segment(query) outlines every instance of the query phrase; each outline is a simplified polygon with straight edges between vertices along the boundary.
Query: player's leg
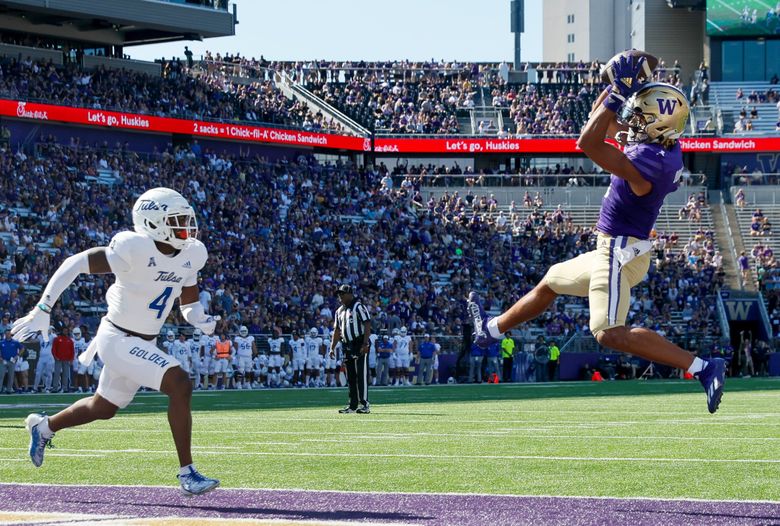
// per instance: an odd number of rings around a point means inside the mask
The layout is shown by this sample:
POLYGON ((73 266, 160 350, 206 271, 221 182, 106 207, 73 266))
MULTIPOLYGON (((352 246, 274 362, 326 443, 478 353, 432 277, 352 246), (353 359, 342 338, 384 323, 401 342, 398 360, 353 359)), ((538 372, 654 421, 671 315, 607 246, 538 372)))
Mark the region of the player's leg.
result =
POLYGON ((500 315, 494 318, 487 318, 476 294, 472 292, 469 296, 468 310, 475 327, 476 343, 484 348, 501 338, 503 333, 522 323, 534 319, 547 310, 559 295, 569 295, 583 297, 588 295, 591 267, 596 255, 596 251, 592 251, 552 266, 539 284, 531 291, 521 298, 511 307, 500 315))
POLYGON ((619 265, 614 255, 614 245, 624 246, 634 240, 622 237, 610 238, 600 236, 596 259, 593 266, 589 293, 590 315, 590 328, 600 345, 644 358, 650 361, 689 371, 700 379, 707 394, 709 411, 714 414, 720 401, 725 375, 725 361, 718 359, 705 361, 684 350, 652 330, 640 327, 629 328, 625 324, 630 304, 631 288, 643 279, 648 269, 650 261, 650 253, 635 258, 625 265, 619 265))
POLYGON ((192 388, 187 373, 180 367, 172 367, 165 372, 159 390, 169 397, 168 419, 181 467, 192 464, 191 449, 191 439, 192 423, 190 407, 191 407, 192 388))

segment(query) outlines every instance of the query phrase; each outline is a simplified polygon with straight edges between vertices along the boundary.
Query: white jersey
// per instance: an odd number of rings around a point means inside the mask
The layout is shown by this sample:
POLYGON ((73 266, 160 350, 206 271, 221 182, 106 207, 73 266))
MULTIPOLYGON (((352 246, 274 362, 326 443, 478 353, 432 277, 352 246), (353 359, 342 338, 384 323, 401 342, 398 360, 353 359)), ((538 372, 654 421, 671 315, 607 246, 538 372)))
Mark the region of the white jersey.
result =
POLYGON ((190 349, 187 341, 175 340, 170 347, 169 353, 178 360, 181 364, 188 364, 190 357, 190 349))
POLYGON ((89 343, 83 338, 75 339, 73 340, 74 346, 74 360, 78 359, 79 355, 86 351, 89 343))
POLYGON ((395 337, 395 351, 398 356, 409 356, 410 351, 411 336, 399 336, 401 335, 395 337))
POLYGON ((284 343, 284 339, 280 337, 276 338, 268 338, 268 342, 270 349, 270 354, 281 355, 281 350, 282 344, 284 343))
POLYGON ((148 236, 125 230, 114 236, 106 250, 106 257, 116 280, 106 294, 108 309, 107 319, 118 326, 142 334, 158 334, 174 304, 174 300, 180 296, 183 287, 197 285, 198 271, 205 265, 208 255, 205 246, 196 239, 174 256, 164 255, 157 249, 153 240, 148 236))
POLYGON ((307 356, 307 348, 304 339, 299 338, 297 339, 292 339, 288 340, 288 344, 292 350, 292 356, 293 360, 305 360, 307 356))
POLYGON ((45 342, 42 335, 38 335, 38 340, 40 345, 40 349, 39 362, 53 362, 54 358, 52 352, 52 347, 54 339, 50 333, 50 337, 48 342, 45 342))
POLYGON ((305 341, 307 359, 308 357, 310 359, 316 356, 321 356, 320 351, 323 344, 322 338, 318 337, 312 338, 307 336, 304 341, 305 341))
POLYGON ((252 357, 253 352, 254 336, 248 335, 250 336, 244 337, 239 336, 235 337, 235 348, 237 349, 236 354, 239 357, 252 357))
POLYGON ((268 365, 268 357, 265 353, 260 353, 253 361, 253 369, 256 371, 262 371, 263 369, 267 369, 268 365))
POLYGON ((369 337, 369 353, 368 358, 369 364, 376 364, 377 356, 376 343, 379 339, 378 335, 372 333, 369 337))
POLYGON ((208 360, 214 357, 214 353, 215 345, 218 340, 217 336, 210 336, 202 335, 201 340, 204 350, 203 355, 204 359, 208 360))
POLYGON ((204 345, 203 336, 201 339, 197 341, 193 339, 186 340, 189 348, 190 355, 193 360, 201 360, 201 349, 204 345))

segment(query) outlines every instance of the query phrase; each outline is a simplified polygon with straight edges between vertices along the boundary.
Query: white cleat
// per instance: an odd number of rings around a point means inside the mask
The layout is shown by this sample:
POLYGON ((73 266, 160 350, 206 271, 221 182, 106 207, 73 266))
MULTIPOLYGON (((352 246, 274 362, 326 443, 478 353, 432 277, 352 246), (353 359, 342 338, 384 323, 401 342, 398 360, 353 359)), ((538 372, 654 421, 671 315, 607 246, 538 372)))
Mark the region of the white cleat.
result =
POLYGON ((53 434, 47 438, 43 437, 39 425, 43 422, 48 420, 48 416, 43 414, 31 413, 25 420, 27 430, 30 434, 29 454, 32 462, 37 468, 43 464, 45 447, 52 447, 51 440, 54 436, 53 434))
POLYGON ((190 466, 190 473, 183 475, 177 475, 180 485, 182 494, 189 496, 201 495, 216 489, 220 484, 219 480, 206 477, 201 474, 190 466))

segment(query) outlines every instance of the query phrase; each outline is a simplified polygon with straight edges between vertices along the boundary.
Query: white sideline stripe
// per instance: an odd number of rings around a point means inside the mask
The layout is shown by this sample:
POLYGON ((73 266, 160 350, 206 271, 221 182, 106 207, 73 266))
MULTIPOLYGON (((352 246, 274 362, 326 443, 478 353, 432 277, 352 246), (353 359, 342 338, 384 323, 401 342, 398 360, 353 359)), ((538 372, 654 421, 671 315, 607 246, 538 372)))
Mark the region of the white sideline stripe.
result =
MULTIPOLYGON (((707 499, 683 497, 679 498, 671 497, 648 497, 644 496, 634 497, 601 496, 533 494, 482 493, 478 492, 408 492, 322 489, 277 487, 234 487, 228 488, 222 487, 213 491, 217 492, 229 492, 235 490, 265 492, 291 492, 366 495, 393 495, 404 496, 408 495, 447 496, 468 496, 537 499, 597 500, 613 500, 626 501, 637 500, 659 502, 739 503, 780 505, 780 500, 712 499, 707 499)), ((173 486, 156 485, 82 484, 59 483, 55 484, 20 482, 0 482, 0 489, 4 486, 23 486, 52 487, 56 488, 65 487, 81 488, 85 487, 108 488, 157 488, 174 490, 173 486)))
POLYGON ((717 24, 710 19, 707 19, 706 21, 717 29, 718 31, 723 32, 724 30, 717 24))
POLYGON ((30 461, 28 459, 14 458, 0 458, 0 461, 7 462, 26 462, 30 461))
MULTIPOLYGON (((203 450, 198 453, 204 455, 219 455, 288 457, 292 456, 309 457, 351 457, 441 459, 455 461, 466 459, 479 460, 548 460, 552 461, 619 462, 665 462, 706 463, 727 464, 732 463, 743 464, 780 464, 780 459, 730 459, 643 457, 587 457, 565 456, 521 455, 466 455, 460 454, 450 455, 416 454, 364 453, 273 452, 249 451, 213 451, 203 450)), ((60 451, 73 451, 87 453, 82 455, 69 455, 73 456, 102 456, 89 453, 127 453, 160 454, 170 455, 171 451, 164 450, 119 449, 115 450, 93 449, 69 449, 65 448, 60 451)), ((4 450, 26 451, 26 448, 0 448, 4 450)))

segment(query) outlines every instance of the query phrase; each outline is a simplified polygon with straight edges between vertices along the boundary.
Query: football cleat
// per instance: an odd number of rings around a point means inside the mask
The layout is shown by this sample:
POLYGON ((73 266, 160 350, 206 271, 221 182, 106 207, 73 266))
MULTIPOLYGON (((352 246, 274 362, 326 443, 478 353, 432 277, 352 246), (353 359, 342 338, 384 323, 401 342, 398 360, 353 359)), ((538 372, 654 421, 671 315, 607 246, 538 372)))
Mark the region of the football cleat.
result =
POLYGON ((341 414, 346 414, 355 413, 358 411, 349 407, 346 407, 341 409, 338 412, 341 414))
POLYGON ((189 496, 201 495, 216 489, 220 484, 219 480, 209 478, 204 476, 190 466, 189 473, 182 475, 177 475, 180 485, 182 494, 189 496))
POLYGON ((48 416, 44 414, 32 413, 25 420, 27 430, 30 434, 29 454, 32 462, 37 468, 43 464, 45 447, 52 448, 51 440, 54 436, 54 434, 47 438, 43 436, 40 430, 40 424, 48 419, 48 416))
POLYGON ((488 329, 488 323, 489 319, 479 301, 479 298, 476 292, 473 291, 469 293, 467 306, 468 314, 471 319, 474 326, 473 340, 476 345, 482 348, 486 348, 492 344, 499 341, 491 336, 488 329))
POLYGON ((717 411, 722 397, 723 388, 725 381, 725 361, 721 358, 714 358, 707 361, 706 366, 699 372, 695 375, 699 380, 704 388, 707 398, 708 411, 713 414, 717 411))
POLYGON ((355 412, 359 414, 369 414, 370 412, 370 408, 368 403, 365 404, 358 408, 355 412))

